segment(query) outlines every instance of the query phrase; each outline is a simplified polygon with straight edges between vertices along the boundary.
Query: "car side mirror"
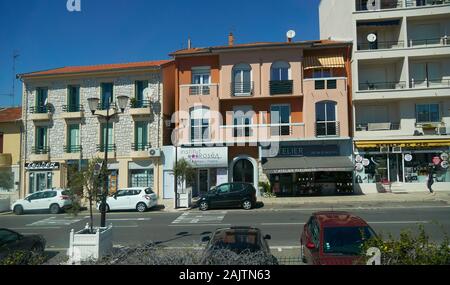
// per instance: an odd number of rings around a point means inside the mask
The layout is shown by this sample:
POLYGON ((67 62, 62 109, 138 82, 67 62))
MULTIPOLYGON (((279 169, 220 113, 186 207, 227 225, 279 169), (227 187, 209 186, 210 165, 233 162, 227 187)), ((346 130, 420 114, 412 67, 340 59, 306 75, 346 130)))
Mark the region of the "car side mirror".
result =
POLYGON ((271 235, 265 235, 264 238, 266 240, 271 240, 271 235))
POLYGON ((24 199, 29 202, 31 202, 31 199, 29 198, 24 199))
POLYGON ((202 242, 205 243, 205 242, 209 242, 211 238, 208 236, 206 236, 202 238, 202 242))

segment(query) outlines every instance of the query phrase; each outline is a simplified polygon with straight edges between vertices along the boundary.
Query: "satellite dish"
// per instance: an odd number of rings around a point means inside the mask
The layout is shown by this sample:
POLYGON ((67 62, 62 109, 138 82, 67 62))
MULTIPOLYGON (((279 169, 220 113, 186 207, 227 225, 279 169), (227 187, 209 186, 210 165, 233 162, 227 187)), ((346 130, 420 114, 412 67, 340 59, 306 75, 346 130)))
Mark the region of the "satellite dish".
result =
POLYGON ((377 39, 377 35, 373 33, 372 33, 367 36, 367 40, 372 43, 376 41, 377 39))
POLYGON ((292 39, 296 36, 296 32, 293 30, 289 30, 287 33, 287 38, 292 39))

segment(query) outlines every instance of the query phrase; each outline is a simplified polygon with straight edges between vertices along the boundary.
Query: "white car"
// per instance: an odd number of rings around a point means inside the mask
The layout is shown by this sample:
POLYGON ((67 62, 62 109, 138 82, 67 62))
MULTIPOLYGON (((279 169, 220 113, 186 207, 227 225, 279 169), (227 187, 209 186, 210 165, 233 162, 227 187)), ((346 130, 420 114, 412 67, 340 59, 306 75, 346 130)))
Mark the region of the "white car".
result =
MULTIPOLYGON (((127 210, 136 210, 139 212, 144 212, 156 206, 158 198, 156 194, 149 188, 128 188, 119 190, 114 196, 107 198, 106 205, 106 211, 127 210)), ((96 204, 99 211, 101 203, 96 204)))
POLYGON ((11 210, 17 215, 21 215, 26 212, 35 211, 49 210, 51 214, 56 214, 60 213, 62 209, 66 209, 72 205, 72 202, 69 195, 69 191, 61 189, 54 189, 52 190, 46 190, 37 192, 29 195, 24 199, 17 200, 11 207, 11 210))

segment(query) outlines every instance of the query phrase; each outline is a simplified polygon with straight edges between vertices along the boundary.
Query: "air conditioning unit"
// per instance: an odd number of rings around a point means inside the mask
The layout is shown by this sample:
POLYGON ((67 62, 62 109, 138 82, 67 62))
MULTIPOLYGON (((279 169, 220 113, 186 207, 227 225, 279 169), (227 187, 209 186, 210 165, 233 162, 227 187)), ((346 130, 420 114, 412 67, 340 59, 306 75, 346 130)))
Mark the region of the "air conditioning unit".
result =
POLYGON ((402 152, 402 147, 392 147, 392 153, 401 154, 402 152))
POLYGON ((159 149, 151 148, 153 149, 149 149, 148 152, 150 157, 161 157, 161 150, 159 149))
POLYGON ((390 149, 389 146, 384 146, 380 147, 380 153, 389 153, 390 149))

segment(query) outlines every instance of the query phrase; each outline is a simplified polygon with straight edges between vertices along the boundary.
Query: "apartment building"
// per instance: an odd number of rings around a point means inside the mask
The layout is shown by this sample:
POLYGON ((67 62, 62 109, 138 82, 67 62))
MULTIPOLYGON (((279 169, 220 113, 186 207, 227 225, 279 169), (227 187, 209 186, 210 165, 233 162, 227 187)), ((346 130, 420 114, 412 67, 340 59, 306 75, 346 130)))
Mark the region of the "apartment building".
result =
POLYGON ((428 173, 434 168, 436 189, 448 189, 450 185, 450 171, 448 166, 450 147, 450 1, 446 0, 321 0, 320 9, 321 38, 339 40, 352 40, 354 44, 352 69, 353 77, 353 86, 354 148, 357 186, 365 193, 389 190, 395 191, 408 190, 425 191, 428 173))
POLYGON ((6 108, 4 109, 0 109, 0 194, 16 195, 19 189, 20 173, 20 166, 21 168, 20 157, 21 149, 20 144, 22 131, 21 108, 6 108))
POLYGON ((18 75, 23 82, 23 122, 26 135, 23 139, 24 151, 22 159, 24 164, 21 196, 45 189, 67 187, 73 174, 86 166, 89 160, 97 157, 103 159, 106 151, 108 153, 109 185, 110 194, 120 188, 133 187, 150 187, 159 195, 161 179, 161 148, 168 131, 164 122, 164 117, 169 117, 173 112, 170 101, 171 94, 164 90, 164 80, 170 80, 171 74, 164 70, 170 70, 171 61, 157 61, 122 64, 115 64, 91 66, 67 67, 18 75), (128 96, 128 104, 123 113, 117 107, 118 97, 128 96), (91 111, 88 100, 95 97, 99 102, 95 116, 91 111), (98 115, 107 115, 107 111, 119 113, 107 124, 104 118, 98 115))
POLYGON ((259 182, 269 182, 274 193, 278 196, 293 196, 305 194, 311 189, 335 192, 342 185, 351 185, 353 168, 349 113, 350 91, 350 64, 351 44, 345 42, 323 41, 235 44, 231 33, 227 45, 204 48, 190 48, 173 52, 176 71, 175 108, 178 112, 177 128, 174 132, 177 160, 184 158, 196 168, 196 178, 192 185, 194 197, 225 182, 251 182, 258 190, 259 182))

